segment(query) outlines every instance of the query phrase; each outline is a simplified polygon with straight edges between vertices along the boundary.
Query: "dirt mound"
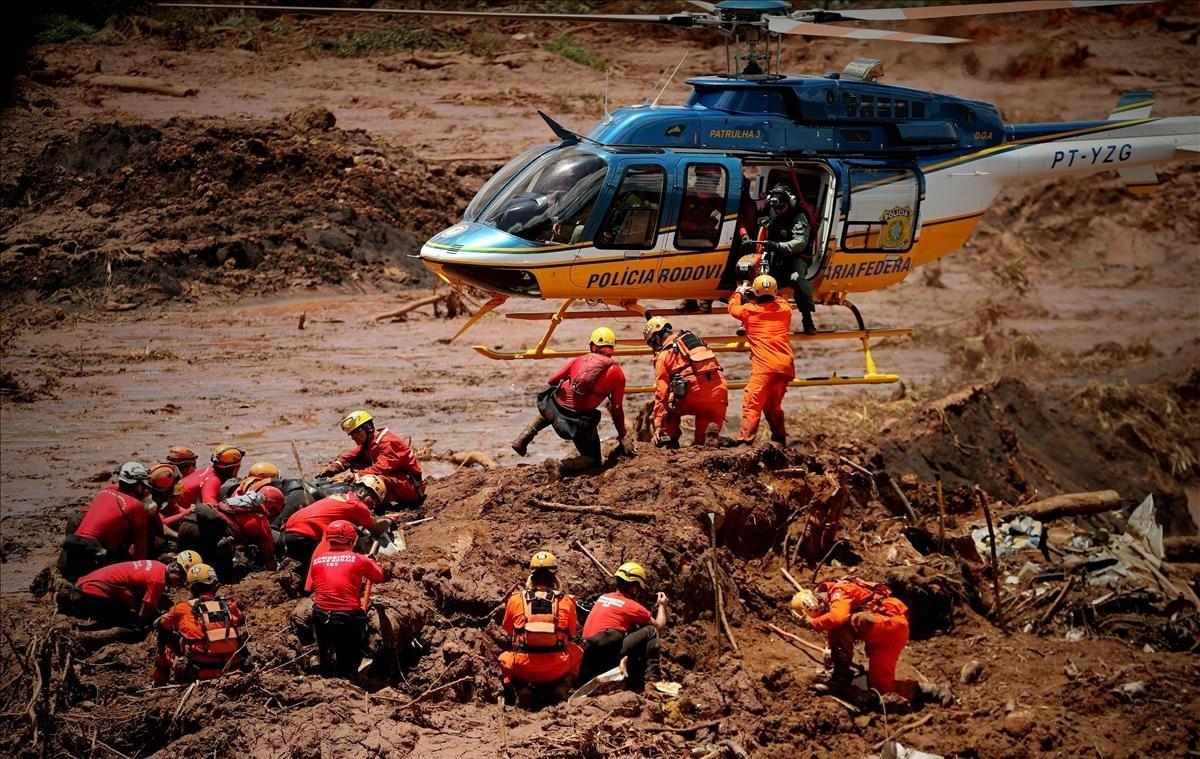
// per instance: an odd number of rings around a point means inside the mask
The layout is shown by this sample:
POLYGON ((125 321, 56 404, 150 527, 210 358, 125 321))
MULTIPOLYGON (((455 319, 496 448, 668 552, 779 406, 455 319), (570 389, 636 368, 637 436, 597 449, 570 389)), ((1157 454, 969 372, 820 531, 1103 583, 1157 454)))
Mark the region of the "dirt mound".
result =
POLYGON ((378 143, 362 132, 337 129, 329 111, 313 106, 278 120, 171 119, 163 124, 104 122, 55 133, 27 132, 18 124, 6 125, 18 138, 5 142, 0 190, 0 261, 4 262, 0 284, 8 290, 54 292, 57 300, 98 300, 116 309, 203 292, 262 292, 280 288, 369 281, 407 284, 427 281, 431 275, 413 258, 422 240, 458 216, 477 186, 467 165, 458 176, 425 164, 406 151, 378 143))

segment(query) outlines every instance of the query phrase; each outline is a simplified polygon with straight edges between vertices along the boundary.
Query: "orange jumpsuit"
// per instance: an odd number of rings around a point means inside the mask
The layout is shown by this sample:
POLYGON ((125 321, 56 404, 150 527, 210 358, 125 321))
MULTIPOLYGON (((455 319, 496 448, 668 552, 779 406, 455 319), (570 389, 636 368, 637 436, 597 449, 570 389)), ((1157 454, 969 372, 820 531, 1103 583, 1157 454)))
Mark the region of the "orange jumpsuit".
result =
POLYGON ((783 438, 786 434, 782 402, 789 382, 795 378, 794 356, 790 339, 792 307, 786 300, 778 298, 765 303, 752 302, 743 304, 741 295, 735 292, 728 301, 728 313, 743 324, 751 355, 751 374, 744 394, 740 439, 751 442, 756 438, 760 417, 765 415, 773 437, 783 438))
POLYGON ((854 640, 864 641, 868 660, 868 680, 870 687, 882 693, 897 692, 912 699, 913 684, 896 680, 895 674, 899 658, 909 639, 908 609, 904 603, 891 596, 880 598, 870 589, 850 580, 822 584, 828 593, 828 612, 810 619, 812 629, 825 633, 836 664, 841 661, 847 664, 852 660, 854 640))
MULTIPOLYGON (((179 637, 173 641, 162 641, 154 660, 153 680, 155 684, 167 683, 175 660, 181 655, 187 655, 196 668, 196 678, 202 680, 213 679, 221 676, 239 664, 240 658, 236 652, 231 656, 221 656, 208 653, 204 644, 205 632, 192 609, 196 603, 215 600, 216 596, 211 592, 198 597, 176 603, 158 622, 159 629, 166 633, 174 633, 179 637)), ((235 629, 244 622, 244 616, 235 602, 227 600, 231 624, 235 629)))
MULTIPOLYGON (((573 641, 578 625, 575 598, 565 594, 558 603, 555 623, 556 629, 565 630, 567 639, 562 650, 529 652, 516 650, 505 651, 499 655, 499 664, 506 684, 514 681, 536 685, 553 683, 578 673, 583 657, 583 649, 573 641)), ((516 590, 508 599, 503 620, 503 628, 510 637, 514 637, 517 629, 524 626, 525 618, 522 590, 516 590)))
POLYGON ((654 428, 675 441, 681 436, 680 421, 683 416, 695 416, 695 444, 702 445, 705 441, 706 432, 710 425, 715 425, 717 434, 721 432, 728 406, 728 386, 723 374, 718 370, 701 377, 697 376, 687 356, 687 349, 682 345, 680 333, 672 335, 654 356, 655 377, 654 428), (682 399, 676 399, 672 409, 670 401, 670 380, 676 376, 683 376, 688 382, 687 392, 682 399))

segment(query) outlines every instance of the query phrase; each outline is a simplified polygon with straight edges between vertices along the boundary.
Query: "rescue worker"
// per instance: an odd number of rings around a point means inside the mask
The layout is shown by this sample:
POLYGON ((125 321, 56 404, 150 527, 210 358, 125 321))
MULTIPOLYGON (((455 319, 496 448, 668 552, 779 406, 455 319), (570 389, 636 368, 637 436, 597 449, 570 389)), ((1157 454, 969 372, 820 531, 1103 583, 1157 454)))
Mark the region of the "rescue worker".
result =
MULTIPOLYGON (((807 267, 811 260, 809 249, 811 238, 811 225, 806 213, 799 208, 798 199, 791 187, 783 183, 778 183, 768 192, 765 217, 758 219, 759 226, 767 228, 767 239, 761 243, 763 253, 768 256, 768 270, 780 281, 793 288, 795 300, 802 316, 804 334, 814 334, 816 330, 813 320, 812 284, 806 277, 807 267)), ((744 250, 756 243, 747 236, 741 242, 744 250)))
POLYGON ((78 525, 64 540, 58 563, 59 570, 66 579, 73 581, 93 570, 115 562, 148 558, 152 519, 157 521, 156 506, 148 500, 151 491, 147 483, 150 471, 140 462, 126 462, 118 471, 116 483, 105 488, 92 499, 78 525))
POLYGON ((364 593, 364 586, 367 581, 375 583, 385 581, 385 572, 373 558, 352 551, 358 535, 354 524, 339 518, 329 523, 325 533, 328 550, 314 557, 305 584, 305 590, 313 592, 313 631, 317 642, 323 674, 350 679, 355 677, 364 654, 367 626, 364 593))
POLYGON ((301 509, 292 515, 285 524, 283 541, 286 554, 300 563, 298 571, 301 578, 307 577, 310 560, 332 521, 342 520, 367 530, 373 535, 379 535, 391 528, 391 523, 385 519, 376 520, 374 510, 380 506, 386 496, 386 485, 378 475, 360 475, 349 492, 329 496, 301 509))
POLYGON ((790 605, 801 625, 825 634, 833 665, 831 686, 847 689, 853 678, 852 666, 855 641, 864 641, 868 660, 867 678, 869 687, 880 694, 897 693, 912 702, 931 697, 948 705, 953 700, 947 684, 935 686, 895 678, 898 660, 909 639, 908 607, 892 595, 887 585, 868 582, 856 577, 849 577, 841 580, 821 583, 815 590, 802 589, 793 596, 790 605))
POLYGON ((235 601, 216 595, 220 584, 216 571, 210 565, 201 563, 188 569, 187 580, 192 597, 176 604, 158 620, 159 648, 154 660, 153 681, 155 686, 167 683, 173 675, 177 682, 214 679, 240 667, 244 642, 239 630, 245 618, 235 601))
POLYGON ((765 415, 770 428, 772 441, 786 445, 786 430, 782 402, 789 383, 795 378, 794 355, 790 340, 791 306, 785 299, 777 298, 777 281, 771 275, 759 275, 752 283, 753 301, 744 304, 745 293, 741 288, 730 297, 728 309, 731 316, 742 323, 751 354, 751 373, 743 398, 742 422, 738 443, 753 443, 757 434, 760 418, 765 415))
POLYGON ((257 491, 240 496, 233 496, 212 506, 202 503, 195 506, 190 514, 178 523, 178 544, 180 548, 196 550, 208 558, 208 562, 220 576, 232 577, 237 547, 255 548, 255 558, 269 570, 277 569, 275 539, 270 527, 270 520, 282 510, 284 501, 282 490, 268 485, 257 491))
POLYGON ((211 466, 201 470, 195 470, 184 476, 177 491, 177 495, 173 502, 175 513, 164 519, 164 523, 172 527, 186 517, 197 503, 202 503, 212 506, 219 502, 221 486, 226 480, 236 477, 246 451, 230 445, 219 445, 214 448, 210 458, 211 466))
POLYGON ((580 457, 562 462, 561 471, 568 472, 592 468, 601 464, 601 451, 598 427, 601 416, 598 407, 607 399, 619 442, 619 451, 628 453, 631 446, 624 442, 627 434, 623 405, 626 380, 622 369, 613 358, 616 344, 615 334, 609 327, 599 327, 592 332, 589 342, 589 353, 573 358, 564 364, 548 381, 549 388, 537 395, 539 414, 510 445, 519 456, 527 455, 529 445, 542 429, 552 426, 560 438, 573 441, 580 457))
POLYGON ((507 601, 502 626, 512 641, 512 649, 499 654, 499 663, 506 691, 514 696, 516 705, 526 709, 532 707, 536 696, 535 688, 548 690, 551 704, 566 700, 582 662, 583 650, 574 640, 578 624, 575 597, 564 592, 557 576, 557 563, 554 554, 539 550, 529 561, 530 574, 523 589, 514 590, 507 601))
POLYGON ((649 680, 659 677, 660 633, 665 629, 667 616, 667 596, 661 592, 657 594, 655 616, 639 601, 646 593, 646 572, 639 563, 627 562, 619 567, 614 574, 616 591, 601 595, 596 601, 586 619, 583 630, 584 652, 580 680, 585 683, 596 676, 621 664, 625 672, 627 689, 639 692, 647 689, 649 680))
POLYGON ((280 479, 280 472, 277 466, 270 462, 258 462, 251 466, 247 477, 243 478, 230 492, 229 496, 242 496, 252 492, 257 492, 268 486, 276 485, 280 479))
POLYGON ((192 551, 182 551, 169 564, 152 560, 142 560, 122 562, 100 568, 81 577, 79 581, 57 594, 56 599, 60 611, 73 616, 91 619, 110 625, 149 625, 161 611, 167 589, 183 586, 188 569, 202 562, 200 555, 192 551))
POLYGON ((164 523, 162 513, 174 497, 175 489, 182 478, 177 467, 170 463, 160 463, 150 467, 147 482, 150 492, 150 497, 156 507, 158 518, 151 521, 151 553, 157 555, 161 549, 166 547, 166 541, 178 539, 176 531, 164 523))
POLYGON ((175 466, 180 474, 180 480, 175 485, 171 496, 166 503, 160 505, 160 515, 165 526, 171 527, 182 518, 183 514, 192 504, 184 504, 183 479, 196 470, 197 453, 184 446, 174 446, 168 450, 166 462, 175 466))
POLYGON ((386 486, 386 494, 382 504, 395 504, 402 507, 418 507, 425 501, 425 490, 422 469, 409 445, 400 437, 387 428, 377 431, 373 418, 368 412, 359 410, 350 413, 340 421, 340 427, 355 443, 356 447, 346 451, 314 476, 318 478, 333 476, 332 481, 352 481, 356 476, 373 475, 380 477, 386 486))
POLYGON ((671 324, 661 317, 651 317, 642 330, 645 341, 654 352, 655 389, 653 411, 653 437, 658 447, 678 448, 681 433, 680 422, 683 416, 695 416, 694 444, 703 445, 709 432, 716 438, 720 433, 728 407, 728 386, 715 353, 696 335, 686 330, 674 332, 671 324))

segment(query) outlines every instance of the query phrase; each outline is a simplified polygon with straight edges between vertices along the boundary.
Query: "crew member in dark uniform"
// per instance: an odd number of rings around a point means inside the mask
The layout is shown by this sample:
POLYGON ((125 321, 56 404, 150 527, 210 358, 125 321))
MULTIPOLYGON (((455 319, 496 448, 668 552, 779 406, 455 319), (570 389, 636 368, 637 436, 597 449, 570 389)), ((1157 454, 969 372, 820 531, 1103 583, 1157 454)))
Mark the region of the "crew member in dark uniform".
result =
MULTIPOLYGON (((809 246, 811 241, 811 226, 805 213, 799 209, 797 199, 792 189, 785 184, 779 182, 767 194, 766 215, 758 220, 758 227, 767 226, 767 240, 762 243, 764 253, 767 257, 769 271, 782 286, 790 285, 793 289, 797 306, 802 316, 804 334, 814 334, 816 330, 812 315, 814 310, 812 285, 805 275, 812 256, 809 246)), ((742 240, 743 250, 750 249, 755 241, 745 236, 742 240)))

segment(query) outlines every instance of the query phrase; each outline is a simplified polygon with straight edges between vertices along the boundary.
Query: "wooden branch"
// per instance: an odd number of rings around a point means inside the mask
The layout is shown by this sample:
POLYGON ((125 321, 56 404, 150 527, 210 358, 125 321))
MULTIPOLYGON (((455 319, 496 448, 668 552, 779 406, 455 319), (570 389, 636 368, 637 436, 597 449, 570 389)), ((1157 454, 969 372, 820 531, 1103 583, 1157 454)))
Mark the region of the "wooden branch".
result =
POLYGON ((613 574, 594 554, 583 545, 581 541, 576 540, 572 545, 583 553, 601 572, 605 578, 611 578, 613 574))
POLYGON ((647 511, 617 511, 600 507, 558 503, 538 498, 533 498, 530 503, 534 506, 543 510, 562 511, 573 513, 591 514, 618 519, 628 519, 638 521, 654 519, 658 513, 647 511))
POLYGON ((1066 597, 1073 588, 1078 578, 1076 575, 1071 575, 1047 610, 1034 624, 1032 629, 1036 630, 1050 621, 1058 611, 1066 597))
MULTIPOLYGON (((801 648, 824 656, 824 649, 780 628, 768 622, 767 626, 770 630, 786 640, 796 645, 801 648)), ((819 663, 824 663, 822 659, 813 659, 819 663)))
POLYGON ((410 707, 421 701, 430 695, 452 687, 459 684, 473 679, 473 676, 465 676, 456 680, 437 687, 428 689, 415 698, 405 701, 390 696, 377 694, 368 694, 373 698, 400 704, 401 709, 410 707))
POLYGON ((900 499, 905 510, 910 523, 915 525, 917 522, 917 518, 912 506, 908 499, 893 478, 888 473, 887 478, 889 483, 894 491, 900 499))
POLYGON ((781 568, 781 572, 791 585, 798 591, 803 590, 803 586, 790 574, 786 568, 781 568))
POLYGON ((1002 614, 1000 595, 1000 582, 995 534, 991 512, 986 498, 977 484, 974 488, 976 499, 980 504, 984 513, 989 537, 991 566, 993 577, 993 585, 994 601, 993 610, 997 625, 1003 629, 1002 614))
POLYGON ((418 308, 433 304, 445 298, 447 294, 441 293, 434 293, 413 300, 398 308, 388 311, 376 314, 370 317, 370 321, 375 322, 404 315, 418 308))
POLYGON ((677 727, 655 726, 643 728, 644 732, 657 733, 674 733, 678 734, 696 731, 710 728, 718 726, 724 722, 724 718, 713 721, 695 724, 683 727, 677 727))
POLYGON ((945 527, 945 502, 943 492, 943 486, 940 474, 936 481, 936 492, 938 507, 938 525, 939 529, 938 534, 939 539, 938 546, 939 553, 944 553, 945 527))
POLYGON ((76 77, 83 83, 94 86, 114 88, 120 91, 163 95, 175 97, 184 97, 197 94, 198 90, 193 87, 186 87, 170 84, 161 80, 145 77, 104 75, 99 74, 76 77))
POLYGON ((878 743, 874 746, 875 751, 881 751, 887 742, 896 740, 902 734, 927 724, 933 717, 935 713, 931 712, 924 716, 906 725, 901 726, 888 738, 878 743))
POLYGON ((1040 500, 1021 506, 1006 509, 1001 516, 1002 519, 1010 516, 1025 515, 1040 521, 1046 521, 1063 517, 1101 513, 1118 509, 1121 505, 1121 497, 1115 490, 1063 494, 1040 500))

